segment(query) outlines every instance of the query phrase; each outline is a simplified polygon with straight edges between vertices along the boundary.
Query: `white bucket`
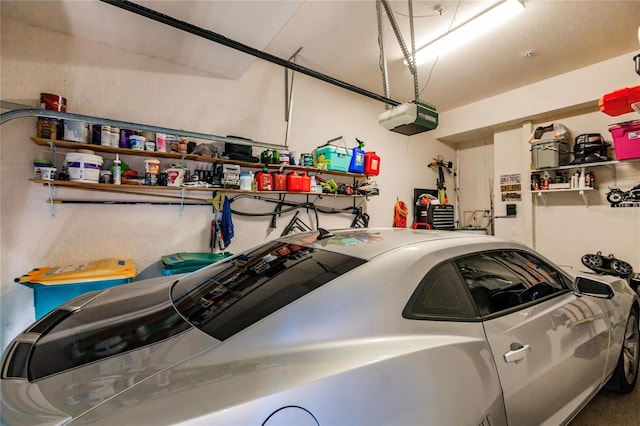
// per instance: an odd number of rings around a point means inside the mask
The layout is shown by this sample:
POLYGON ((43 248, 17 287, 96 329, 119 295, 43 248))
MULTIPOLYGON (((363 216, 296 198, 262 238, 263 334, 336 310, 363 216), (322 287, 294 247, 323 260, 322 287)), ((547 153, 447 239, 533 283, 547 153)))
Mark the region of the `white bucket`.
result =
POLYGON ((131 149, 140 150, 144 150, 145 148, 145 144, 146 138, 142 136, 137 135, 133 135, 129 137, 129 145, 131 149))
POLYGON ((167 176, 167 186, 173 186, 178 187, 182 185, 184 181, 185 172, 185 168, 170 168, 166 170, 167 176))
POLYGON ((93 182, 98 183, 100 176, 100 170, 103 164, 103 159, 101 156, 82 153, 68 153, 65 158, 65 162, 67 165, 70 181, 93 182))

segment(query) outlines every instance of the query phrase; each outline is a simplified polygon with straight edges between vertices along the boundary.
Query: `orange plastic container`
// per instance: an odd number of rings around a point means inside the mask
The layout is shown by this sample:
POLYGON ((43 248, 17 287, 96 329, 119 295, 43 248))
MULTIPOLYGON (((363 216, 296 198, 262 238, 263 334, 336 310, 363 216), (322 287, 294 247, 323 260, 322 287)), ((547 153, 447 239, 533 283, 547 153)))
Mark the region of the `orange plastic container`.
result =
POLYGON ((365 152, 365 164, 364 173, 367 175, 371 175, 378 176, 380 169, 380 157, 374 152, 365 152))

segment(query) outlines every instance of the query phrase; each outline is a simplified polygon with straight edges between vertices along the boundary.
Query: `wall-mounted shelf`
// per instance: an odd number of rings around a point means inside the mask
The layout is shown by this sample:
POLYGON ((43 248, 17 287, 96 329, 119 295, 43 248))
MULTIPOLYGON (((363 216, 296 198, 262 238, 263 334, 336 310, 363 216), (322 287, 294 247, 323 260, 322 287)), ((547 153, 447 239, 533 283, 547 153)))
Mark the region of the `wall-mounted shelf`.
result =
POLYGON ((589 188, 581 188, 559 189, 553 189, 543 190, 531 191, 532 194, 535 194, 542 199, 546 209, 548 206, 548 195, 552 193, 576 193, 581 196, 586 207, 590 206, 589 205, 588 200, 588 193, 596 188, 587 187, 589 188))
MULTIPOLYGON (((134 185, 125 183, 120 185, 99 183, 55 180, 29 179, 32 182, 46 185, 49 189, 49 202, 51 206, 51 215, 55 217, 55 205, 65 201, 55 199, 57 187, 81 190, 173 199, 175 203, 179 204, 181 213, 186 200, 191 205, 212 205, 218 194, 233 194, 267 200, 273 199, 277 202, 284 203, 286 195, 306 197, 306 204, 315 203, 315 200, 326 198, 346 198, 354 200, 354 210, 356 210, 355 199, 360 198, 367 199, 374 194, 355 194, 351 195, 313 192, 283 191, 249 191, 207 186, 166 186, 134 185), (201 195, 206 192, 212 195, 211 199, 201 195)), ((58 149, 78 150, 84 149, 102 153, 108 153, 129 156, 202 162, 216 164, 234 164, 242 168, 258 170, 266 168, 270 171, 292 171, 306 173, 312 175, 327 175, 352 179, 355 188, 357 179, 368 177, 364 174, 342 172, 311 167, 276 164, 266 164, 233 160, 217 157, 210 157, 174 152, 165 152, 138 150, 61 140, 55 140, 32 137, 32 141, 39 146, 49 147, 55 155, 58 149)), ((141 131, 158 132, 189 138, 222 143, 227 143, 271 149, 285 149, 285 145, 278 145, 231 136, 220 136, 96 117, 78 114, 39 109, 0 100, 2 108, 10 110, 0 114, 0 124, 19 118, 39 117, 75 121, 80 121, 141 131)), ((84 200, 88 203, 116 204, 119 202, 84 200)), ((78 200, 69 200, 66 202, 81 202, 78 200)), ((124 201, 120 203, 131 203, 124 201)))
MULTIPOLYGON (((82 143, 60 140, 54 140, 32 137, 31 139, 38 145, 43 146, 70 149, 88 149, 97 152, 101 152, 125 155, 148 157, 185 160, 214 163, 217 164, 231 164, 238 165, 245 168, 262 169, 265 164, 232 160, 216 157, 209 157, 171 152, 165 152, 138 150, 91 144, 82 143)), ((303 172, 318 175, 323 174, 359 178, 364 178, 365 174, 360 174, 328 170, 311 167, 271 164, 267 164, 268 170, 285 170, 303 172)))
POLYGON ((12 120, 22 118, 37 117, 89 122, 93 124, 98 124, 142 131, 157 132, 190 138, 243 145, 262 147, 272 149, 282 149, 285 145, 280 145, 231 136, 221 136, 183 130, 123 121, 86 115, 34 108, 30 106, 18 104, 6 101, 0 101, 0 107, 9 111, 0 114, 0 125, 12 120))
MULTIPOLYGON (((121 185, 87 182, 56 180, 32 179, 28 179, 32 182, 59 187, 120 193, 137 194, 154 197, 165 196, 171 193, 179 193, 200 192, 234 194, 269 195, 313 195, 321 197, 362 198, 370 195, 358 194, 351 195, 314 192, 282 191, 252 191, 214 187, 176 186, 171 186, 120 184, 121 185)), ((181 195, 169 195, 173 198, 186 198, 181 195)), ((198 200, 205 201, 210 201, 206 199, 198 198, 198 200)))
POLYGON ((622 162, 615 160, 610 160, 606 161, 587 163, 580 163, 560 166, 556 167, 536 169, 532 169, 531 172, 534 173, 549 171, 564 170, 577 169, 595 167, 604 166, 610 168, 614 167, 622 162))

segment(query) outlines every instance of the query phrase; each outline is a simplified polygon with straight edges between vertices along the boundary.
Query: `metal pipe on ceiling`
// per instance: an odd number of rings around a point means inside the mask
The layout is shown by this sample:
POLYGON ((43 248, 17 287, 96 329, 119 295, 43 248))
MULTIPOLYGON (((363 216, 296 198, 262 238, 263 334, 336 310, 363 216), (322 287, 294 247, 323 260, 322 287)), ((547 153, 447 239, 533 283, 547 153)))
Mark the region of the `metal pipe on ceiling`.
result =
POLYGON ((400 105, 400 102, 394 100, 369 91, 310 69, 303 66, 233 40, 221 35, 142 6, 127 0, 101 0, 101 1, 139 15, 175 28, 237 50, 278 65, 323 81, 392 106, 400 105))

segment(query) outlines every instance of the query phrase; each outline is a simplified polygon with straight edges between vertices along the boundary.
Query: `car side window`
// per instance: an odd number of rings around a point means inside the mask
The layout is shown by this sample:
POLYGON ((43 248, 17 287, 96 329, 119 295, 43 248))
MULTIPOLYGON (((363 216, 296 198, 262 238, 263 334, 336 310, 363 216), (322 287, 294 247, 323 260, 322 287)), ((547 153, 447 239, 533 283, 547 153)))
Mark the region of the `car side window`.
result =
POLYGON ((455 267, 452 263, 445 263, 435 267, 422 279, 408 303, 403 312, 404 318, 417 319, 445 319, 449 320, 466 319, 477 317, 473 304, 455 267))
POLYGON ((566 290, 567 286, 561 273, 538 258, 526 252, 513 250, 479 253, 457 259, 455 263, 465 281, 481 315, 488 315, 498 312, 512 309, 532 302, 550 297, 554 294, 566 290))

